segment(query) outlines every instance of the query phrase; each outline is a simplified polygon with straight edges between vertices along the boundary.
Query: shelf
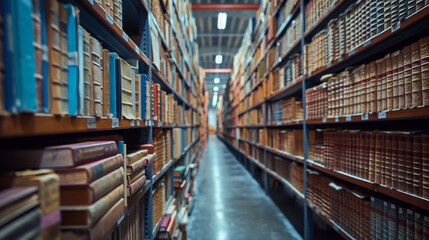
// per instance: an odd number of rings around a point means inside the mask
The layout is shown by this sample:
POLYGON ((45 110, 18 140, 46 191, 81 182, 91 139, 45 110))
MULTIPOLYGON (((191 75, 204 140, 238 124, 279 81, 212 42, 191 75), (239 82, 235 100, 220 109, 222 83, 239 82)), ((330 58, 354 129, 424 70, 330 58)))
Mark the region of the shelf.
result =
MULTIPOLYGON (((108 15, 105 11, 102 6, 99 5, 96 1, 90 0, 76 0, 88 13, 90 15, 96 19, 106 30, 108 30, 113 38, 118 41, 133 55, 136 57, 147 66, 149 66, 149 60, 147 57, 139 48, 118 25, 114 22, 112 17, 108 15)), ((89 22, 81 21, 85 28, 91 23, 89 22)), ((101 38, 102 42, 106 44, 107 39, 101 38)), ((82 12, 82 16, 85 17, 86 12, 82 12)), ((90 25, 88 28, 92 28, 90 25)), ((107 43, 108 45, 113 43, 107 43)))
POLYGON ((429 118, 429 107, 419 107, 415 108, 405 109, 385 111, 381 112, 364 114, 357 114, 344 116, 332 117, 314 120, 306 120, 306 123, 310 125, 330 124, 335 123, 359 123, 377 121, 400 120, 420 119, 425 118, 429 118))
POLYGON ((297 197, 298 197, 299 200, 303 202, 305 198, 303 193, 302 193, 298 190, 288 181, 281 176, 277 174, 277 173, 272 170, 268 168, 266 168, 267 173, 271 175, 274 178, 283 184, 288 188, 290 189, 293 194, 297 197))
POLYGON ((20 114, 18 115, 10 115, 0 116, 0 137, 21 137, 26 136, 47 135, 56 134, 75 133, 93 131, 120 130, 134 128, 139 128, 147 126, 145 120, 133 120, 113 118, 100 118, 79 116, 75 117, 46 114, 20 114))

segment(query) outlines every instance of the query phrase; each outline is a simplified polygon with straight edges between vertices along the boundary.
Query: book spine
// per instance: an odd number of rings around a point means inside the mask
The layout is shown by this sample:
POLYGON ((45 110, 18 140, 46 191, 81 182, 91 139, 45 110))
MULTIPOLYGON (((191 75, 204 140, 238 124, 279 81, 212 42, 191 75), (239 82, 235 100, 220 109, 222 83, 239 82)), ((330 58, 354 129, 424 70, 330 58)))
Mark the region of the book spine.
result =
POLYGON ((122 79, 121 59, 116 59, 115 65, 116 65, 115 71, 116 79, 116 104, 116 111, 117 109, 116 116, 119 118, 123 117, 122 116, 122 100, 123 102, 122 95, 122 79))
POLYGON ((91 47, 90 42, 91 37, 89 33, 84 29, 82 27, 83 35, 83 44, 84 66, 84 91, 83 89, 84 95, 84 115, 87 116, 94 116, 93 107, 93 93, 94 93, 93 89, 92 78, 91 47))
MULTIPOLYGON (((73 153, 73 161, 75 165, 78 165, 91 160, 96 160, 108 157, 115 155, 118 151, 118 150, 117 146, 115 142, 109 142, 100 144, 92 145, 82 145, 78 147, 73 147, 75 148, 71 149, 73 153)), ((51 157, 53 157, 57 156, 55 154, 51 154, 54 155, 51 157)))
POLYGON ((110 76, 109 72, 110 68, 109 59, 110 61, 109 52, 109 51, 103 48, 102 53, 102 70, 103 70, 102 74, 103 94, 103 116, 106 117, 110 117, 110 76))
POLYGON ((131 184, 128 185, 128 188, 127 195, 130 196, 134 195, 144 184, 146 180, 146 176, 142 176, 142 177, 131 184))
POLYGON ((99 117, 103 116, 103 87, 102 56, 102 49, 101 45, 99 41, 93 37, 90 38, 91 52, 91 57, 92 77, 91 81, 93 88, 93 95, 92 104, 93 108, 94 116, 99 117))
POLYGON ((121 154, 118 154, 114 156, 109 158, 110 160, 105 161, 102 163, 92 166, 88 171, 90 182, 100 178, 106 174, 111 172, 116 169, 117 169, 121 166, 123 162, 123 158, 121 154))
POLYGON ((109 53, 109 95, 110 99, 109 107, 110 111, 109 112, 111 117, 117 117, 117 108, 116 110, 117 105, 116 92, 117 94, 116 85, 116 60, 115 53, 109 53))
POLYGON ((120 168, 102 178, 97 180, 90 184, 90 188, 91 192, 90 197, 90 203, 94 203, 107 193, 122 183, 123 183, 124 177, 124 173, 123 168, 120 168))
POLYGON ((71 116, 76 116, 78 113, 78 73, 79 61, 78 57, 77 36, 77 29, 76 8, 70 4, 65 5, 67 12, 68 17, 67 21, 68 23, 67 26, 67 34, 68 40, 67 38, 68 60, 68 95, 68 114, 71 116))
POLYGON ((60 65, 60 114, 65 115, 69 114, 69 104, 68 106, 69 101, 68 90, 69 88, 68 69, 69 56, 68 51, 68 38, 67 34, 68 22, 68 13, 66 9, 63 4, 59 4, 60 14, 60 60, 61 58, 60 65))
POLYGON ((78 87, 77 85, 78 91, 78 114, 82 116, 83 115, 85 115, 85 95, 84 91, 85 87, 85 66, 84 62, 85 64, 84 43, 83 28, 79 25, 78 24, 77 31, 77 38, 78 44, 77 42, 78 52, 78 87))
POLYGON ((123 195, 124 189, 123 185, 121 184, 116 188, 105 196, 89 207, 89 213, 88 224, 92 225, 92 224, 96 223, 99 219, 121 199, 123 195))
POLYGON ((125 200, 121 199, 94 225, 91 229, 91 230, 89 234, 90 235, 90 239, 103 239, 108 232, 117 222, 123 215, 124 217, 125 209, 125 200))

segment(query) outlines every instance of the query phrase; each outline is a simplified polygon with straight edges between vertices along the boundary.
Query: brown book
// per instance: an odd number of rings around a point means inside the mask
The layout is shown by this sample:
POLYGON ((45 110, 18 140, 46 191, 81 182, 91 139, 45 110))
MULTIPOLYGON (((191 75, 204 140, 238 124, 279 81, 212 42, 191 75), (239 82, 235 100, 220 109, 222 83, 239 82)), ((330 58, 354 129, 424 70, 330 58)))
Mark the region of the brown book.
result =
MULTIPOLYGON (((32 19, 33 17, 33 25, 34 41, 33 46, 34 44, 35 60, 35 71, 37 103, 37 107, 38 111, 42 111, 43 85, 43 60, 42 37, 42 19, 40 6, 40 0, 33 0, 32 4, 33 10, 32 19)), ((3 72, 4 65, 2 66, 0 71, 3 72)), ((0 103, 0 108, 3 108, 3 103, 0 103)), ((3 61, 1 61, 1 65, 3 65, 3 61)), ((3 93, 3 89, 0 89, 2 93, 3 93)), ((0 83, 2 86, 3 88, 3 83, 0 83)), ((3 57, 2 53, 0 56, 3 57)), ((2 98, 0 100, 3 100, 3 96, 2 98)), ((0 36, 3 37, 3 35, 0 36)))
POLYGON ((5 158, 15 159, 14 160, 0 166, 0 169, 7 170, 33 169, 46 168, 59 168, 72 167, 89 162, 112 156, 118 152, 116 143, 112 141, 95 141, 93 142, 88 142, 71 144, 47 147, 43 149, 31 150, 23 149, 25 150, 2 150, 1 153, 5 158))
POLYGON ((61 114, 61 104, 62 100, 61 91, 62 86, 61 79, 61 51, 60 46, 61 42, 60 21, 60 6, 57 0, 45 0, 45 6, 47 38, 47 45, 49 49, 48 54, 49 59, 48 64, 48 68, 49 100, 50 112, 53 114, 61 114))
POLYGON ((140 160, 146 156, 147 156, 148 152, 147 150, 138 150, 138 151, 131 153, 127 154, 126 158, 127 160, 127 166, 135 163, 140 160))
POLYGON ((426 132, 422 134, 422 183, 422 196, 427 199, 429 199, 429 133, 426 132))
POLYGON ((412 107, 412 65, 411 46, 405 46, 403 50, 404 55, 404 86, 405 104, 405 108, 409 108, 412 107))
POLYGON ((60 68, 61 72, 60 74, 61 86, 60 94, 61 98, 61 114, 66 115, 69 113, 68 104, 68 60, 69 60, 68 56, 68 52, 67 41, 68 41, 67 34, 68 14, 66 9, 64 5, 60 4, 60 35, 61 37, 60 42, 61 64, 60 68))
POLYGON ((422 91, 422 105, 425 106, 429 106, 429 36, 428 36, 419 40, 420 50, 421 63, 422 91))
POLYGON ((82 29, 83 34, 83 38, 84 72, 84 80, 83 78, 84 84, 84 115, 87 116, 94 116, 94 100, 93 102, 94 96, 94 86, 92 83, 92 72, 91 49, 91 37, 89 33, 83 28, 82 29))
POLYGON ((38 196, 38 189, 35 187, 11 187, 13 188, 8 188, 0 191, 0 225, 2 226, 7 223, 24 213, 31 209, 35 208, 39 205, 38 196))
POLYGON ((421 133, 415 133, 413 136, 413 166, 412 164, 413 172, 413 188, 412 193, 417 195, 420 196, 422 195, 422 167, 423 169, 422 162, 422 138, 421 133))
POLYGON ((411 193, 413 192, 413 137, 411 133, 406 135, 405 136, 405 161, 406 159, 405 166, 405 172, 406 176, 405 181, 406 187, 405 191, 411 193))
MULTIPOLYGON (((103 101, 103 116, 106 117, 110 117, 110 95, 109 68, 109 51, 103 48, 102 53, 102 71, 103 101)), ((106 0, 105 2, 106 4, 111 1, 110 0, 106 0)))
POLYGON ((144 167, 149 165, 153 160, 155 158, 155 154, 151 154, 146 156, 131 164, 128 164, 127 167, 127 173, 132 174, 136 171, 144 167))
POLYGON ((141 176, 139 179, 132 183, 128 185, 127 190, 127 195, 130 196, 131 196, 137 192, 144 184, 146 180, 146 176, 141 176))
POLYGON ((94 203, 107 193, 114 189, 123 182, 124 178, 124 173, 123 168, 120 168, 87 185, 61 186, 60 191, 61 206, 70 205, 85 205, 94 203))
POLYGON ((91 53, 90 57, 91 61, 92 75, 91 81, 93 92, 93 102, 92 106, 94 107, 94 116, 99 117, 103 116, 103 83, 102 60, 102 49, 101 45, 99 41, 93 37, 90 37, 90 45, 91 53))
POLYGON ((135 92, 135 118, 137 119, 141 119, 140 106, 140 74, 136 73, 135 76, 135 88, 134 86, 135 92))
POLYGON ((36 171, 26 170, 28 171, 17 172, 13 172, 0 178, 0 186, 4 188, 13 187, 26 187, 33 186, 38 188, 41 214, 41 230, 40 235, 41 239, 60 239, 59 223, 61 218, 59 208, 60 203, 59 194, 59 177, 50 170, 40 170, 36 171))
POLYGON ((65 240, 88 239, 92 240, 99 239, 103 239, 109 237, 105 235, 107 235, 112 229, 120 218, 124 215, 125 211, 125 201, 122 199, 120 199, 101 219, 90 228, 86 228, 77 230, 65 230, 61 231, 61 238, 65 240))
POLYGON ((141 168, 137 170, 132 173, 127 173, 127 180, 128 184, 135 182, 137 180, 143 176, 144 176, 146 172, 146 168, 142 167, 144 168, 141 168))
POLYGON ((88 228, 94 224, 112 208, 123 196, 124 189, 122 184, 113 190, 100 199, 94 203, 88 206, 83 205, 67 206, 61 206, 61 214, 62 218, 61 225, 61 229, 69 229, 84 228, 88 228))
POLYGON ((421 106, 422 104, 422 83, 421 66, 420 49, 419 42, 414 42, 411 46, 411 53, 412 71, 411 69, 412 75, 412 106, 414 107, 421 106))
POLYGON ((103 159, 76 167, 75 168, 61 169, 55 170, 56 174, 58 174, 60 181, 60 185, 77 185, 88 184, 105 175, 121 167, 123 163, 123 159, 122 154, 116 154, 116 155, 103 159))

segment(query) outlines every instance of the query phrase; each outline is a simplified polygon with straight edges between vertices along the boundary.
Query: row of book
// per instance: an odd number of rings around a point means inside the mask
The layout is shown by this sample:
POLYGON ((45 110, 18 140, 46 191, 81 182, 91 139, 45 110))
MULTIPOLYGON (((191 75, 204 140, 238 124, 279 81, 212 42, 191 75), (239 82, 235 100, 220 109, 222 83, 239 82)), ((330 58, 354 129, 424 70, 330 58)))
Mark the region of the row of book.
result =
POLYGON ((306 66, 305 73, 310 73, 331 62, 339 59, 344 55, 373 37, 391 27, 395 27, 399 22, 425 7, 429 3, 403 0, 383 2, 385 1, 372 1, 368 0, 361 1, 351 5, 346 11, 339 15, 338 19, 332 19, 327 28, 321 31, 313 37, 312 41, 305 46, 305 60, 306 66))
POLYGON ((302 68, 301 55, 298 53, 291 56, 286 62, 284 67, 275 70, 269 74, 267 82, 267 96, 275 93, 279 90, 283 89, 291 84, 295 83, 298 79, 302 77, 302 68))
MULTIPOLYGON (((293 98, 285 99, 281 100, 273 103, 268 106, 268 110, 270 113, 268 120, 269 123, 280 123, 284 121, 297 120, 303 119, 303 112, 302 103, 301 101, 297 101, 295 97, 291 97, 293 98)), ((307 107, 310 105, 307 101, 307 107)))
POLYGON ((156 156, 153 162, 152 169, 153 167, 153 175, 157 174, 160 170, 161 171, 164 165, 171 160, 171 142, 170 138, 171 134, 171 130, 158 129, 154 129, 153 134, 154 151, 156 154, 156 156), (169 158, 166 158, 168 154, 169 158), (170 141, 167 141, 167 137, 168 139, 170 141))
POLYGON ((339 0, 311 0, 305 7, 305 11, 304 13, 306 17, 305 18, 305 30, 307 31, 311 28, 316 24, 317 24, 319 20, 326 16, 326 15, 338 1, 339 0))
POLYGON ((414 132, 408 131, 370 131, 348 130, 339 130, 331 129, 323 132, 324 136, 323 145, 321 150, 323 158, 318 158, 326 167, 348 173, 371 181, 380 184, 414 194, 429 199, 429 160, 427 157, 427 152, 429 148, 429 134, 424 132, 418 131, 414 132))
POLYGON ((260 108, 255 108, 257 109, 253 109, 240 116, 239 117, 239 123, 242 125, 252 125, 259 124, 263 122, 263 110, 260 108))
MULTIPOLYGON (((114 22, 122 29, 123 18, 122 5, 122 0, 96 0, 97 3, 101 6, 102 6, 106 13, 113 17, 114 22)), ((44 0, 40 0, 42 1, 44 0)))
POLYGON ((266 145, 267 146, 277 150, 289 153, 298 156, 303 156, 304 151, 303 146, 303 133, 301 129, 269 129, 261 131, 262 138, 265 139, 266 145))
POLYGON ((275 172, 284 179, 292 184, 300 193, 304 193, 304 172, 303 167, 295 162, 290 161, 286 161, 282 158, 276 155, 271 153, 267 153, 267 168, 275 172))
POLYGON ((340 226, 343 230, 356 239, 426 239, 429 235, 429 216, 425 212, 421 210, 402 203, 393 202, 373 196, 368 193, 357 190, 352 187, 338 183, 333 179, 317 172, 311 171, 308 182, 308 200, 309 204, 317 213, 325 216, 340 226))
POLYGON ((153 221, 153 225, 152 229, 154 229, 158 226, 156 226, 161 219, 163 215, 166 202, 165 195, 165 186, 162 182, 157 185, 159 186, 154 187, 153 193, 152 204, 152 209, 153 207, 152 213, 153 221))

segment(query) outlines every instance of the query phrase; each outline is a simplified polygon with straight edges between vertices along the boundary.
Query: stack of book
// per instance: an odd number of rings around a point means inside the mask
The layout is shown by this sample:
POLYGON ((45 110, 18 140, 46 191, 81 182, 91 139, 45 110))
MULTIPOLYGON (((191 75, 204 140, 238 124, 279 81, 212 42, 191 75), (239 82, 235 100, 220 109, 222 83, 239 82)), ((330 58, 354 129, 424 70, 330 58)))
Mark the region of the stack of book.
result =
POLYGON ((60 227, 61 219, 60 208, 59 177, 51 170, 45 169, 43 170, 31 170, 12 172, 7 173, 0 177, 0 185, 1 189, 19 187, 25 188, 32 187, 37 187, 39 194, 41 225, 39 230, 41 239, 60 239, 60 227))
POLYGON ((149 154, 149 150, 153 150, 153 145, 146 144, 148 145, 143 145, 136 147, 140 150, 128 152, 127 154, 126 161, 127 167, 126 171, 127 179, 127 194, 129 197, 135 194, 139 190, 141 189, 144 184, 146 180, 146 167, 154 160, 155 154, 149 154))
POLYGON ((276 102, 269 106, 269 110, 271 107, 271 115, 269 119, 269 122, 274 123, 280 123, 284 121, 299 120, 303 118, 303 114, 302 103, 301 101, 297 101, 295 97, 290 98, 282 100, 276 102))
POLYGON ((36 187, 16 187, 10 188, 0 191, 0 236, 4 239, 59 239, 59 235, 55 238, 47 238, 40 235, 41 220, 41 215, 39 207, 38 192, 36 187))
POLYGON ((169 205, 167 206, 165 214, 162 217, 160 221, 158 226, 158 230, 157 239, 162 240, 168 240, 172 239, 173 233, 173 232, 176 228, 177 223, 176 220, 177 216, 176 203, 176 199, 172 199, 169 205))
MULTIPOLYGON (((153 135, 154 146, 155 158, 153 162, 153 175, 157 174, 158 172, 162 170, 163 167, 166 162, 166 137, 164 131, 161 129, 154 129, 153 135)), ((170 160, 169 158, 168 161, 170 160)))
POLYGON ((174 168, 174 188, 177 189, 181 190, 184 186, 185 180, 185 176, 186 166, 180 165, 174 168))
POLYGON ((153 219, 153 227, 151 228, 155 229, 156 225, 160 220, 163 214, 165 205, 165 187, 163 183, 161 183, 160 185, 153 190, 153 200, 152 198, 153 204, 153 209, 152 213, 153 219))
POLYGON ((429 198, 429 168, 427 156, 429 137, 429 133, 417 131, 413 132, 399 131, 373 131, 341 130, 329 129, 324 132, 324 162, 327 168, 338 170, 396 189, 429 198))

